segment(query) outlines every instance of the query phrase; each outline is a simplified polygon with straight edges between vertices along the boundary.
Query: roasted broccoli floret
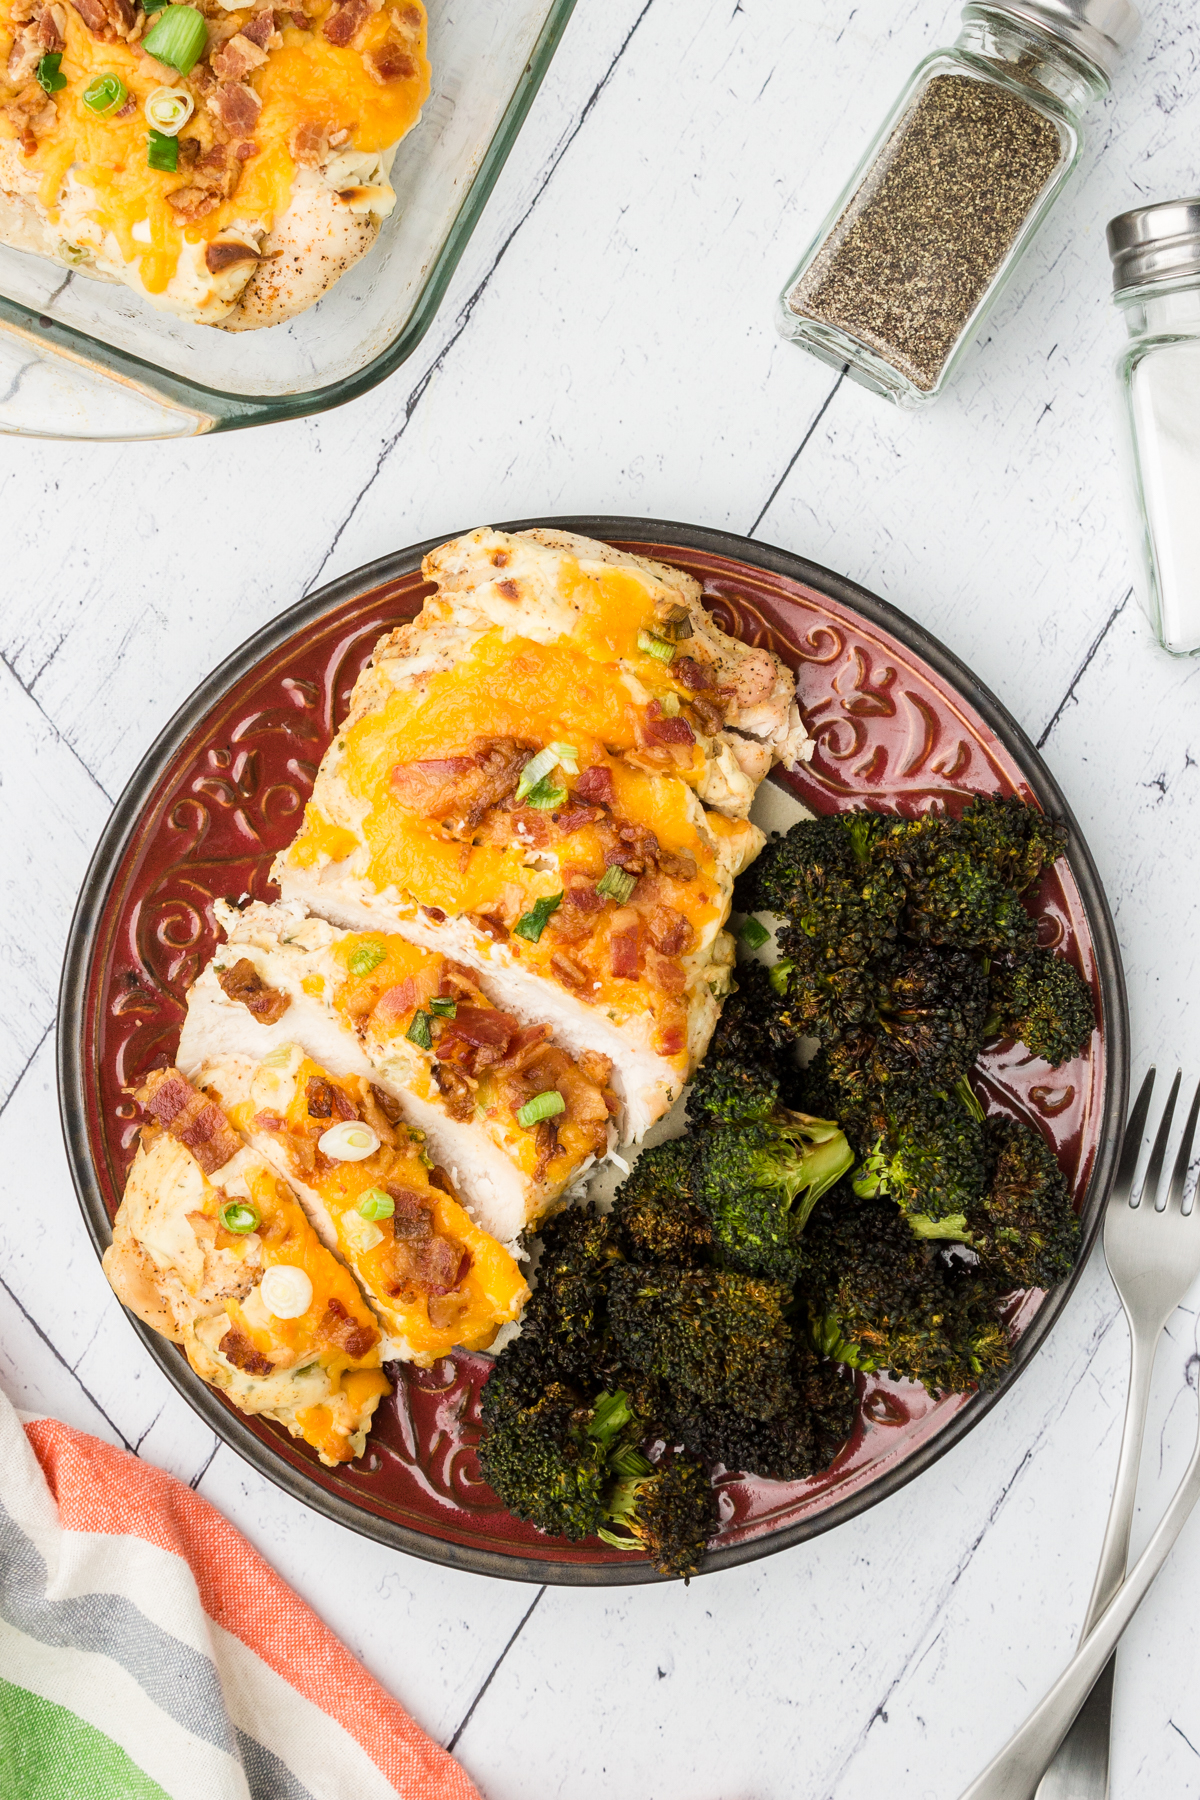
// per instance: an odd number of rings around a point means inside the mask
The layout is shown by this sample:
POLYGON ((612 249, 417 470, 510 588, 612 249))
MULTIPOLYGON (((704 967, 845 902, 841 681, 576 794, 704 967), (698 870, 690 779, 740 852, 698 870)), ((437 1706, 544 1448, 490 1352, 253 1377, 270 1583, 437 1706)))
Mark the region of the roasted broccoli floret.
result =
POLYGON ((682 1390, 670 1393, 654 1417, 667 1441, 680 1442, 706 1461, 722 1463, 727 1469, 785 1481, 800 1481, 828 1466, 850 1435, 857 1417, 858 1400, 853 1378, 836 1365, 819 1359, 806 1343, 797 1343, 789 1367, 791 1393, 786 1407, 769 1420, 752 1419, 728 1407, 707 1406, 682 1390))
POLYGON ((995 962, 991 969, 991 1014, 988 1024, 988 1034, 1022 1041, 1031 1052, 1056 1068, 1080 1054, 1089 1042, 1096 1021, 1092 993, 1071 962, 1047 949, 1034 948, 1018 958, 995 962))
POLYGON ((611 1218, 627 1256, 631 1261, 685 1265, 705 1261, 713 1243, 712 1227, 707 1217, 691 1203, 696 1140, 689 1137, 669 1141, 643 1151, 629 1176, 618 1190, 611 1218))
POLYGON ((590 1206, 567 1208, 541 1227, 541 1254, 535 1277, 536 1285, 522 1319, 521 1341, 539 1347, 541 1356, 562 1375, 587 1374, 594 1370, 605 1328, 607 1287, 610 1268, 621 1256, 617 1230, 610 1216, 603 1216, 590 1206))
POLYGON ((788 1372, 793 1336, 783 1313, 790 1294, 777 1284, 717 1268, 691 1269, 665 1265, 652 1268, 621 1263, 612 1270, 609 1301, 610 1328, 616 1353, 629 1367, 695 1394, 707 1404, 732 1407, 754 1418, 768 1419, 785 1408, 790 1394, 788 1372))
POLYGON ((728 1262, 742 1271, 784 1281, 794 1280, 798 1266, 800 1234, 815 1202, 853 1165, 853 1152, 836 1122, 782 1111, 768 1120, 697 1133, 693 1141, 691 1200, 709 1217, 715 1238, 728 1262))
POLYGON ((592 1406, 581 1400, 576 1392, 561 1384, 552 1384, 532 1405, 511 1412, 491 1429, 479 1447, 479 1462, 486 1480, 514 1517, 527 1520, 544 1532, 575 1540, 595 1533, 604 1525, 607 1514, 605 1495, 613 1476, 608 1462, 617 1439, 633 1419, 624 1394, 600 1396, 592 1406))
POLYGON ((793 931, 812 944, 822 960, 832 966, 858 966, 872 959, 894 939, 905 895, 892 865, 873 856, 874 842, 891 822, 873 813, 849 812, 801 822, 773 841, 739 881, 735 899, 742 910, 774 912, 790 919, 793 931))
POLYGON ((820 1352, 860 1370, 886 1369, 897 1376, 923 1383, 931 1392, 962 1391, 993 1380, 1010 1361, 1009 1339, 997 1315, 994 1288, 949 1265, 946 1252, 922 1242, 911 1230, 902 1213, 890 1202, 863 1198, 840 1191, 819 1207, 806 1235, 807 1266, 804 1287, 813 1342, 820 1352))
POLYGON ((957 822, 938 815, 928 815, 892 835, 880 850, 896 863, 908 899, 903 918, 904 934, 920 942, 999 954, 1021 951, 1033 945, 1037 928, 1016 893, 990 861, 978 853, 969 833, 957 822))
POLYGON ((993 1171, 994 1152, 977 1103, 966 1084, 948 1094, 911 1086, 898 1086, 886 1096, 886 1126, 852 1179, 855 1192, 864 1197, 888 1196, 900 1206, 917 1235, 944 1238, 966 1236, 968 1213, 986 1194, 993 1171))
POLYGON ((725 1002, 703 1063, 695 1074, 687 1099, 690 1119, 716 1124, 735 1123, 768 1117, 780 1104, 788 1104, 789 1071, 779 1066, 779 1053, 794 1035, 787 1020, 781 1018, 783 1003, 772 986, 767 969, 754 961, 738 966, 737 989, 725 1002))
POLYGON ((1012 1120, 999 1118, 988 1121, 987 1132, 995 1157, 994 1173, 985 1197, 968 1213, 965 1240, 977 1252, 984 1272, 1014 1288, 1053 1288, 1069 1276, 1079 1251, 1080 1223, 1073 1209, 1067 1183, 1051 1150, 1037 1132, 1012 1120))
POLYGON ((686 1455, 678 1455, 668 1464, 655 1467, 638 1451, 631 1447, 618 1451, 611 1462, 616 1479, 604 1497, 608 1524, 599 1528, 598 1536, 617 1549, 639 1551, 649 1558, 659 1573, 689 1578, 696 1573, 702 1552, 718 1524, 712 1482, 700 1462, 686 1455))
POLYGON ((1046 868, 1065 852, 1068 839, 1065 827, 1017 797, 988 796, 975 798, 962 814, 958 827, 970 852, 985 863, 994 876, 1019 893, 1031 886, 1046 868))

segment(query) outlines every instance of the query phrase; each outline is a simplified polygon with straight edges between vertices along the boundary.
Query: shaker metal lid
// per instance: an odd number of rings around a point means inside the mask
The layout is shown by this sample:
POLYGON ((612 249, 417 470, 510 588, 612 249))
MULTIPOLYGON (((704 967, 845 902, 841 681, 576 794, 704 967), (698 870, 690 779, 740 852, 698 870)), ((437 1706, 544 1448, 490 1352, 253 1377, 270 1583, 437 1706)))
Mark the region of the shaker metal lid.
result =
POLYGON ((1114 288, 1117 292, 1190 275, 1200 274, 1200 197, 1191 197, 1135 208, 1111 220, 1107 228, 1107 239, 1114 272, 1114 288))
POLYGON ((1075 49, 1107 77, 1111 76, 1120 55, 1131 46, 1140 29, 1142 18, 1130 0, 977 0, 987 10, 1004 14, 1048 32, 1075 49))

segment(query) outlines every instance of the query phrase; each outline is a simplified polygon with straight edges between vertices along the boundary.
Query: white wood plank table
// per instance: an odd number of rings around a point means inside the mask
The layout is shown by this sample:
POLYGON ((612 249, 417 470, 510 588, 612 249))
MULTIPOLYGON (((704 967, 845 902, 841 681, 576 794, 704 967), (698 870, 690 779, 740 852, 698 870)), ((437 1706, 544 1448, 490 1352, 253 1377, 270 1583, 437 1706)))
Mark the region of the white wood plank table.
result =
MULTIPOLYGON (((226 1512, 433 1734, 456 1749, 489 1800, 953 1800, 1062 1666, 1086 1606, 1114 1472, 1126 1367, 1126 1331, 1103 1268, 1094 1260, 1048 1345, 1007 1399, 927 1475, 848 1526, 764 1563, 683 1586, 581 1593, 475 1579, 393 1555, 307 1513, 218 1446, 146 1357, 101 1275, 79 1219, 60 1147, 53 1089, 54 992, 73 895, 111 803, 150 740, 200 677, 259 624, 319 583, 402 544, 494 519, 592 510, 687 519, 749 533, 839 569, 911 613, 972 664, 1040 744, 1090 839, 1116 915, 1130 986, 1136 1063, 1200 1070, 1194 868, 1200 823, 1200 669, 1157 651, 1134 601, 1110 369, 1122 329, 1109 301, 1103 224, 1125 206, 1193 191, 1200 116, 1200 27, 1189 0, 1159 0, 1093 124, 1085 161, 951 393, 927 416, 902 416, 773 335, 773 297, 914 61, 956 28, 929 0, 831 9, 816 0, 584 0, 426 344, 394 379, 350 407, 313 420, 187 444, 119 446, 0 442, 0 892, 0 1381, 20 1406, 54 1412, 179 1474, 226 1512)), ((1114 1800, 1171 1800, 1200 1793, 1200 1524, 1192 1524, 1128 1637, 1118 1673, 1114 1800)), ((1160 1367, 1143 1494, 1147 1526, 1175 1481, 1193 1432, 1197 1355, 1193 1310, 1183 1308, 1160 1367)))

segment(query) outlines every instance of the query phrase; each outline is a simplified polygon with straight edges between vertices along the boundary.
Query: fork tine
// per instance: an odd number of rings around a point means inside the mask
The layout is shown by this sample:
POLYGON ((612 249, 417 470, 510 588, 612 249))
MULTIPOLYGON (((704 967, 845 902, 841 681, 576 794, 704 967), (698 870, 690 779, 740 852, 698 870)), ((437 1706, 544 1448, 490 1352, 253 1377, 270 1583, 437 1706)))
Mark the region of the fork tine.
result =
POLYGON ((1139 1208, 1148 1201, 1157 1210, 1157 1196, 1176 1102, 1182 1079, 1181 1071, 1177 1070, 1171 1086, 1143 1180, 1138 1202, 1139 1208))
POLYGON ((1173 1171, 1167 1202, 1167 1206, 1181 1211, 1188 1170, 1190 1163, 1194 1137, 1200 1110, 1200 1083, 1198 1083, 1186 1120, 1173 1171))
POLYGON ((1121 1155, 1113 1186, 1110 1204, 1124 1204, 1131 1201, 1131 1190, 1156 1077, 1156 1068, 1152 1065, 1147 1071, 1131 1111, 1123 1140, 1121 1155))

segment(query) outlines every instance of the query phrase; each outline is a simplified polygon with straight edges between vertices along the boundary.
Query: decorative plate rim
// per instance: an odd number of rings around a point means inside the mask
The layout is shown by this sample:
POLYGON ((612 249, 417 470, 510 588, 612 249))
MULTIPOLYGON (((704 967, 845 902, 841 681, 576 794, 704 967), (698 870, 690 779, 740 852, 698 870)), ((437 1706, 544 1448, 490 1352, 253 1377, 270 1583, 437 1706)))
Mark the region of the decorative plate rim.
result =
MULTIPOLYGON (((1129 1020, 1124 974, 1115 929, 1098 871, 1069 804, 1036 747, 1003 704, 958 657, 922 626, 857 583, 799 555, 721 530, 650 518, 585 515, 531 518, 499 524, 496 530, 558 529, 602 539, 632 540, 705 552, 806 585, 890 634, 924 661, 974 710, 1016 763, 1043 807, 1064 819, 1070 832, 1068 859, 1088 922, 1102 995, 1106 1078, 1100 1131, 1081 1214, 1083 1231, 1079 1257, 1068 1281, 1048 1294, 1017 1342, 1011 1363, 994 1390, 976 1395, 933 1436, 857 1492, 800 1521, 705 1555, 699 1573, 708 1574, 761 1559, 829 1531, 898 1491, 950 1450, 1012 1387, 1063 1312, 1088 1259, 1116 1167, 1129 1092, 1129 1020)), ((70 1171, 85 1223, 98 1257, 111 1241, 111 1225, 87 1141, 83 1046, 89 970, 111 885, 155 791, 182 743, 226 693, 266 657, 324 614, 417 569, 428 552, 461 532, 438 535, 365 564, 301 599, 259 628, 202 680, 158 735, 135 769, 112 810, 87 868, 68 934, 59 992, 56 1061, 60 1118, 70 1171)), ((516 1555, 450 1542, 383 1518, 318 1485, 249 1430, 156 1332, 129 1314, 129 1321, 163 1373, 220 1440, 291 1497, 373 1541, 441 1565, 504 1579, 580 1587, 628 1586, 664 1581, 647 1563, 589 1565, 516 1555)))

